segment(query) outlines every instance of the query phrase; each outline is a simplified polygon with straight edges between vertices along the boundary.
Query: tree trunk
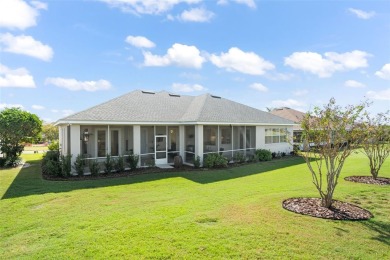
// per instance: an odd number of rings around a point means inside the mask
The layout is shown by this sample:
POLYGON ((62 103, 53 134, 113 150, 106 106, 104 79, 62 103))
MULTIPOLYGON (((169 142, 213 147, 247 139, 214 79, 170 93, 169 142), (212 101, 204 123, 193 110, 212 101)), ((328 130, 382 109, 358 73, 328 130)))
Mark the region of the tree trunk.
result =
POLYGON ((328 208, 330 208, 332 205, 332 198, 333 196, 329 194, 326 194, 322 199, 322 203, 321 203, 322 205, 321 206, 328 208))
POLYGON ((377 179, 378 173, 376 170, 377 169, 371 169, 371 174, 374 179, 377 179))

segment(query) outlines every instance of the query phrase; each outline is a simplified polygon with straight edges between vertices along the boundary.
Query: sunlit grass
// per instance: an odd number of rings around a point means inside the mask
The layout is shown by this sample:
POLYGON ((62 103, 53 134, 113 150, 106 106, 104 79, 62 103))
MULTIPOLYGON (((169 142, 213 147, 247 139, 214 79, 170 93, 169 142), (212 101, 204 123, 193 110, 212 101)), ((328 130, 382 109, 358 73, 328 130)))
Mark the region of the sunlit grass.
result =
MULTIPOLYGON (((370 210, 375 216, 372 220, 360 222, 324 220, 295 214, 283 209, 280 205, 284 199, 292 197, 318 197, 306 165, 301 157, 244 166, 225 170, 152 174, 121 178, 84 181, 48 181, 40 179, 39 155, 23 155, 33 165, 29 168, 0 170, 0 255, 4 258, 43 258, 50 259, 87 258, 213 258, 247 258, 251 259, 262 258, 385 259, 389 259, 390 229, 390 188, 386 187, 346 182, 343 177, 353 175, 369 175, 368 160, 361 154, 354 155, 347 161, 335 193, 335 199, 346 201, 370 210)), ((390 177, 390 163, 388 159, 379 176, 390 177)))

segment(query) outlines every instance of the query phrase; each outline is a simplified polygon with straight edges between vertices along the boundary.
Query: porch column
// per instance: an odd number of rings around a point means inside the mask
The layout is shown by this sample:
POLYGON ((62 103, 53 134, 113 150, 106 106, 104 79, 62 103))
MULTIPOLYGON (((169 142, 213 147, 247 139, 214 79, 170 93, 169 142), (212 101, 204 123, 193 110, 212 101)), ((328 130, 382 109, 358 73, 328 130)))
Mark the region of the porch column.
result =
POLYGON ((77 155, 81 154, 81 150, 80 133, 80 125, 73 125, 73 123, 70 127, 70 139, 71 137, 70 144, 70 149, 71 147, 70 153, 72 156, 71 160, 73 166, 73 164, 76 159, 77 155))
POLYGON ((107 149, 106 154, 112 155, 111 154, 111 136, 110 129, 110 125, 107 125, 107 149))
POLYGON ((195 160, 197 155, 198 156, 199 156, 202 163, 203 163, 203 143, 204 145, 203 138, 203 125, 195 125, 195 160))
MULTIPOLYGON (((133 154, 141 155, 141 129, 140 125, 134 125, 133 128, 133 154)), ((139 159, 138 166, 140 166, 140 161, 139 159)))
POLYGON ((63 132, 63 128, 60 124, 60 126, 58 126, 59 135, 58 138, 59 142, 59 146, 60 154, 64 154, 64 143, 63 145, 64 141, 63 134, 64 134, 63 132))
POLYGON ((184 125, 180 125, 179 128, 179 152, 183 159, 184 161, 185 155, 185 127, 184 125))
POLYGON ((264 149, 265 143, 265 131, 263 126, 256 126, 256 149, 264 149))

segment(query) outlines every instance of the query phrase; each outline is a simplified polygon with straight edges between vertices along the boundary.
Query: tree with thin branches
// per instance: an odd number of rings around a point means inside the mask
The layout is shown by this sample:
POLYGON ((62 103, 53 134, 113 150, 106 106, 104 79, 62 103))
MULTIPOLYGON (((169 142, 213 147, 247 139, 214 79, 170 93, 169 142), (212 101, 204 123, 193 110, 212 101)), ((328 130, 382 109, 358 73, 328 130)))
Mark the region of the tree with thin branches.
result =
POLYGON ((373 117, 367 114, 365 118, 364 122, 361 123, 361 127, 363 138, 362 143, 362 152, 367 156, 369 160, 370 172, 373 178, 377 179, 380 170, 383 164, 387 158, 390 154, 390 110, 385 113, 380 113, 373 117))
POLYGON ((337 105, 333 97, 323 108, 317 107, 311 112, 307 112, 301 123, 303 131, 302 138, 305 144, 305 150, 302 154, 306 162, 312 176, 312 181, 321 196, 321 205, 329 209, 332 205, 334 192, 337 185, 339 176, 346 160, 358 145, 360 141, 361 135, 359 131, 357 122, 361 116, 363 111, 367 104, 363 103, 359 105, 349 106, 343 108, 337 105))

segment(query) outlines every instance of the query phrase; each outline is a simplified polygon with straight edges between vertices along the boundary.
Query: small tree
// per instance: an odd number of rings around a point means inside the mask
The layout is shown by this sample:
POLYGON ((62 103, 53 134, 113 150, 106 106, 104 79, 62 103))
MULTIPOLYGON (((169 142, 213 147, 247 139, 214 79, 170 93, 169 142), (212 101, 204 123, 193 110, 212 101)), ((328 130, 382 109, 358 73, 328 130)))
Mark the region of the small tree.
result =
POLYGON ((388 111, 385 113, 380 113, 375 117, 371 117, 367 114, 365 120, 362 124, 361 123, 363 136, 364 138, 362 142, 363 153, 368 157, 370 166, 370 172, 373 178, 376 179, 383 163, 390 154, 390 112, 388 111))
POLYGON ((48 141, 55 141, 59 139, 59 132, 58 127, 57 127, 52 124, 44 124, 42 127, 42 140, 47 142, 48 141))
POLYGON ((308 112, 303 119, 301 123, 303 131, 302 137, 306 147, 306 151, 302 154, 312 175, 312 180, 320 195, 322 200, 322 207, 331 208, 334 191, 337 185, 339 176, 346 159, 358 145, 360 138, 357 121, 366 105, 365 103, 355 106, 348 106, 343 109, 337 105, 333 97, 323 108, 316 107, 312 113, 308 112))
POLYGON ((28 141, 34 139, 38 137, 41 131, 42 123, 38 116, 22 110, 19 108, 7 108, 0 113, 0 141, 1 153, 6 154, 7 165, 14 166, 18 159, 24 148, 23 142, 28 141))

